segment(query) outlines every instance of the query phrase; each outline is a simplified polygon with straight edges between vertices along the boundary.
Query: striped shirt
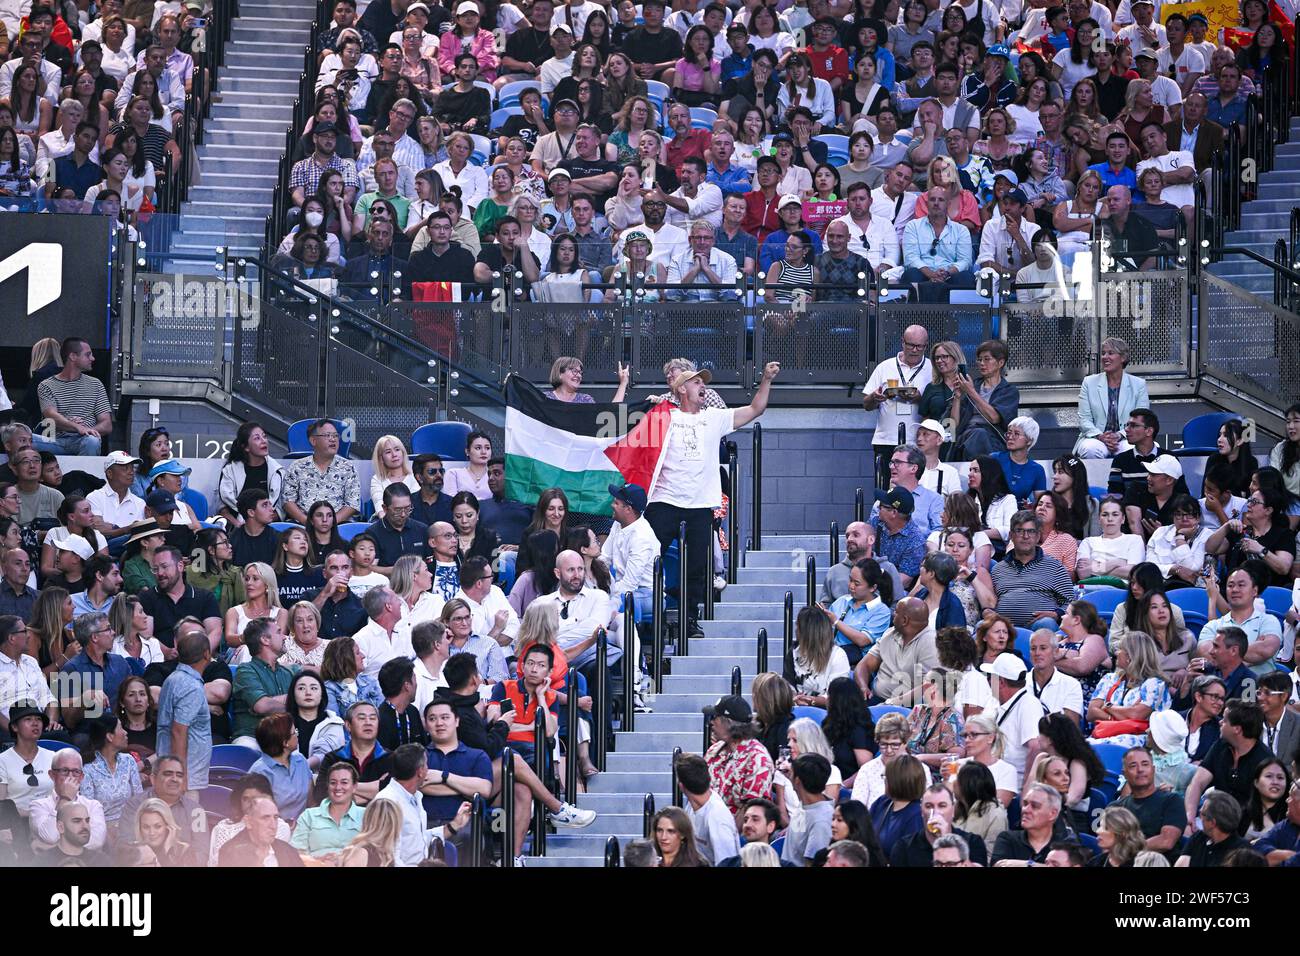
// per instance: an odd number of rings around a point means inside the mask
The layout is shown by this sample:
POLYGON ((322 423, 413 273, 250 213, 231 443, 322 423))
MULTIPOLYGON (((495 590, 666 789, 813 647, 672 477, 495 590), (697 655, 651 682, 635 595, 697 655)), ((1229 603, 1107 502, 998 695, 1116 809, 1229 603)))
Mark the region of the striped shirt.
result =
POLYGON ((1030 627, 1037 616, 1045 612, 1060 613, 1073 596, 1073 585, 1069 573, 1059 560, 1044 554, 1039 547, 1033 559, 1023 564, 1010 553, 992 568, 991 575, 997 598, 996 611, 1020 627, 1030 627))
MULTIPOLYGON (((95 427, 99 417, 111 411, 103 383, 94 377, 83 374, 68 382, 57 375, 44 379, 37 388, 41 409, 53 407, 64 417, 89 427, 95 427)), ((57 435, 76 434, 73 430, 59 429, 57 435)))

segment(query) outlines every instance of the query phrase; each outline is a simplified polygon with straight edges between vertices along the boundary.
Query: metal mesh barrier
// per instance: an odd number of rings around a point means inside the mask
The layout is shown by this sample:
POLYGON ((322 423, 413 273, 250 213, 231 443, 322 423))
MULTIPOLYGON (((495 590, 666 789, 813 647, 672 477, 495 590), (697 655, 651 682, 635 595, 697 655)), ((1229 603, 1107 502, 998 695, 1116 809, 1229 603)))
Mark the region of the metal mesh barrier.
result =
POLYGON ((234 323, 233 362, 233 390, 254 395, 257 402, 288 421, 318 416, 321 367, 321 336, 312 310, 316 308, 295 295, 278 296, 275 302, 262 301, 259 321, 234 323))
POLYGON ((1285 405, 1300 393, 1300 318, 1253 296, 1215 276, 1203 271, 1200 308, 1205 310, 1209 320, 1202 323, 1201 344, 1205 372, 1271 407, 1285 405))
POLYGON ((747 336, 746 307, 738 302, 662 302, 639 305, 635 311, 632 325, 635 380, 639 382, 656 382, 662 380, 664 363, 675 357, 689 358, 712 373, 713 381, 722 384, 740 384, 743 377, 747 336))
POLYGON ((1187 374, 1191 335, 1185 273, 1170 271, 1103 275, 1099 287, 1099 305, 1102 305, 1104 337, 1118 337, 1126 341, 1132 351, 1126 371, 1137 375, 1180 372, 1187 374))
POLYGON ((755 366, 760 369, 768 362, 776 361, 782 364, 782 379, 788 383, 844 383, 861 381, 869 362, 869 313, 866 304, 817 302, 801 307, 790 304, 766 304, 756 307, 755 332, 755 366))
POLYGON ((368 455, 376 440, 386 434, 406 436, 433 419, 436 408, 436 396, 433 391, 393 374, 388 366, 372 357, 336 342, 328 345, 326 379, 333 387, 326 391, 326 417, 348 418, 354 426, 355 443, 352 448, 354 456, 368 455))
POLYGON ((604 385, 617 383, 618 363, 624 361, 624 332, 620 309, 614 305, 563 302, 540 304, 516 305, 511 312, 511 364, 515 373, 534 382, 548 382, 552 364, 559 356, 575 356, 583 362, 583 378, 586 383, 604 385))
POLYGON ((396 303, 379 313, 377 317, 395 331, 417 341, 471 371, 493 378, 504 378, 506 361, 504 330, 505 313, 493 312, 489 301, 466 303, 396 303))
POLYGON ((1093 370, 1093 320, 1065 315, 1060 299, 1053 299, 1003 305, 1001 334, 1008 345, 1009 356, 1006 371, 1007 380, 1018 384, 1051 383, 1079 381, 1093 370))
MULTIPOLYGON (((235 285, 213 277, 149 273, 142 273, 135 276, 133 363, 132 376, 219 378, 224 359, 228 318, 242 310, 231 308, 231 296, 242 298, 231 291, 235 285)), ((254 301, 248 310, 257 315, 254 301)))
POLYGON ((878 361, 896 354, 901 348, 904 328, 915 323, 926 328, 932 345, 945 340, 957 341, 972 364, 978 344, 990 338, 992 333, 992 311, 989 306, 976 304, 931 304, 887 302, 880 304, 877 311, 877 323, 873 361, 878 361))

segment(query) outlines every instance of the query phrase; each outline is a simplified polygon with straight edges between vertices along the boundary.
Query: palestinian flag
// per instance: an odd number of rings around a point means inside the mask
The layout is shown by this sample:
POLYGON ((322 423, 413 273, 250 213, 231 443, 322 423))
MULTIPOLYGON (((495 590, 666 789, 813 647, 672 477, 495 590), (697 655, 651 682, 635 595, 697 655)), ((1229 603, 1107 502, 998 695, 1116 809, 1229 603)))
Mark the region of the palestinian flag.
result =
POLYGON ((594 514, 610 514, 612 501, 607 488, 610 484, 637 483, 648 490, 666 439, 672 407, 668 403, 578 404, 551 400, 525 379, 511 374, 505 385, 506 404, 505 443, 507 498, 534 503, 545 488, 558 487, 566 493, 572 511, 594 514))

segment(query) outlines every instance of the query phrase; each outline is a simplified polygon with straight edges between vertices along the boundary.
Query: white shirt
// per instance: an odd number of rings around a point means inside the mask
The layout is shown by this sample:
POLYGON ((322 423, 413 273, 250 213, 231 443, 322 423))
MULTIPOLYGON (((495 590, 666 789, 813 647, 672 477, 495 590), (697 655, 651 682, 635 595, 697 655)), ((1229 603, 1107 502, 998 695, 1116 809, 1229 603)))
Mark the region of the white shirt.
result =
POLYGON ((365 575, 352 575, 348 581, 349 588, 358 599, 364 598, 366 593, 376 587, 387 586, 390 580, 384 575, 373 571, 365 575))
POLYGON ((887 195, 882 185, 871 192, 872 203, 870 212, 873 219, 881 218, 893 226, 900 245, 904 227, 914 218, 915 208, 920 193, 907 190, 898 197, 892 198, 887 195))
POLYGON ((447 686, 440 670, 437 676, 431 673, 423 660, 417 658, 414 662, 414 667, 416 679, 416 690, 413 702, 422 719, 426 708, 432 701, 437 691, 447 686))
POLYGON ((120 84, 134 68, 135 62, 134 53, 126 48, 128 43, 124 43, 120 50, 115 53, 106 46, 102 47, 102 58, 101 67, 103 71, 113 77, 120 84))
POLYGON ((1130 565, 1140 563, 1146 559, 1146 546, 1140 535, 1123 534, 1115 538, 1107 538, 1100 536, 1087 537, 1080 543, 1077 552, 1077 559, 1082 560, 1086 558, 1093 560, 1103 558, 1109 561, 1118 561, 1130 565))
MULTIPOLYGON (((880 362, 874 368, 863 389, 864 396, 887 387, 889 379, 896 379, 899 387, 911 387, 922 393, 933 380, 933 365, 928 358, 924 358, 919 366, 905 365, 900 354, 880 362)), ((876 408, 877 422, 873 438, 873 445, 894 447, 897 443, 899 422, 905 424, 907 443, 914 442, 920 419, 918 405, 895 398, 887 398, 876 408)))
POLYGON ((847 214, 831 221, 833 223, 843 223, 849 231, 848 251, 866 259, 875 270, 883 263, 888 266, 898 266, 901 262, 901 254, 898 234, 890 219, 875 216, 874 209, 869 214, 868 223, 865 230, 853 220, 851 215, 847 214))
POLYGON ((1206 543, 1212 532, 1203 527, 1198 527, 1191 540, 1181 545, 1175 545, 1176 528, 1172 524, 1158 528, 1152 535, 1147 544, 1146 560, 1153 562, 1159 567, 1162 575, 1168 575, 1172 567, 1176 565, 1200 573, 1204 567, 1206 543))
POLYGON ((661 552, 660 544, 648 521, 643 516, 625 527, 615 522, 602 547, 601 555, 609 567, 614 578, 613 595, 617 596, 641 588, 651 588, 653 581, 653 561, 661 552))
MULTIPOLYGON (((1127 43, 1135 53, 1143 49, 1159 50, 1165 47, 1167 43, 1166 27, 1153 21, 1149 28, 1155 33, 1157 40, 1157 45, 1150 44, 1141 36, 1140 29, 1136 23, 1132 22, 1118 30, 1116 37, 1117 43, 1127 43)), ((1125 4, 1128 0, 1122 0, 1125 4)))
POLYGON ((593 12, 600 11, 604 12, 604 8, 593 0, 585 0, 577 5, 565 4, 557 4, 554 8, 552 23, 552 30, 558 25, 563 24, 571 28, 575 37, 580 40, 584 34, 587 19, 593 12))
MULTIPOLYGON (((667 269, 671 262, 689 248, 688 236, 683 229, 666 220, 658 230, 646 228, 651 232, 652 248, 649 261, 657 264, 661 264, 667 269)), ((613 257, 616 263, 622 261, 625 232, 616 243, 613 250, 613 257)))
MULTIPOLYGON (((165 69, 157 82, 160 103, 170 110, 183 111, 185 99, 184 85, 179 76, 170 69, 165 69)), ((128 75, 122 82, 114 102, 114 110, 119 112, 125 109, 134 94, 135 81, 139 74, 138 70, 128 75)))
MULTIPOLYGON (((88 40, 93 39, 100 42, 106 59, 112 52, 102 43, 102 34, 104 22, 101 16, 82 28, 81 40, 83 44, 88 40)), ((127 23, 126 28, 126 36, 121 48, 121 52, 134 58, 137 35, 135 24, 127 23)), ((16 36, 12 32, 11 37, 16 36)))
POLYGON ((963 713, 967 706, 980 707, 982 713, 995 714, 997 707, 997 701, 993 695, 986 675, 973 667, 964 672, 953 704, 954 708, 963 713))
POLYGON ((143 520, 145 504, 143 500, 128 490, 124 498, 119 499, 116 493, 107 484, 86 496, 94 515, 101 518, 114 527, 123 528, 143 520))
POLYGON ((1172 113, 1172 107, 1182 105, 1183 97, 1181 89, 1175 81, 1164 75, 1158 74, 1151 80, 1153 104, 1165 107, 1167 113, 1172 113))
MULTIPOLYGON (((1137 175, 1140 177, 1145 169, 1156 167, 1164 172, 1191 168, 1195 172, 1194 158, 1190 152, 1171 149, 1162 156, 1141 161, 1137 167, 1137 175)), ((1195 202, 1194 186, 1191 182, 1164 186, 1160 195, 1163 201, 1178 207, 1194 206, 1195 202)))
POLYGON ((436 590, 422 593, 413 607, 408 607, 403 600, 402 607, 402 617, 412 629, 418 624, 439 619, 445 600, 436 590))
MULTIPOLYGON (((395 141, 392 158, 398 164, 399 168, 411 171, 411 175, 425 167, 424 154, 420 145, 406 133, 401 138, 395 141)), ((364 140, 362 150, 358 157, 356 164, 359 174, 373 167, 376 158, 373 147, 373 136, 364 140)), ((412 199, 415 195, 413 191, 409 196, 401 190, 399 181, 399 193, 412 199)))
MULTIPOLYGON (((1199 501, 1202 511, 1201 525, 1212 532, 1221 526, 1221 522, 1206 506, 1207 499, 1203 497, 1199 501)), ((1239 518, 1245 511, 1246 499, 1233 495, 1224 510, 1227 515, 1231 518, 1235 517, 1239 518)))
MULTIPOLYGON (((44 91, 41 97, 57 105, 60 88, 61 71, 58 66, 48 61, 42 60, 40 65, 42 77, 45 81, 44 91)), ((6 62, 0 66, 0 98, 8 99, 11 95, 14 74, 23 61, 21 57, 6 62)), ((17 44, 17 33, 10 32, 11 42, 17 44)))
MULTIPOLYGON (((851 794, 851 799, 862 802, 869 807, 876 800, 885 795, 885 764, 879 756, 860 767, 851 794)), ((929 767, 925 767, 928 787, 933 781, 933 773, 929 767)))
POLYGON ((717 793, 711 790, 709 800, 696 810, 688 798, 683 807, 692 824, 698 851, 711 866, 740 853, 740 844, 734 816, 717 793))
POLYGON ((6 654, 0 654, 0 711, 7 720, 10 708, 18 701, 32 700, 38 708, 43 710, 55 699, 49 687, 49 682, 35 659, 23 653, 16 662, 6 654))
POLYGON ((411 660, 415 657, 410 638, 410 623, 406 620, 399 621, 394 628, 391 638, 375 621, 371 620, 353 636, 365 659, 364 673, 376 679, 382 665, 392 658, 403 657, 411 660))
POLYGON ((968 23, 974 21, 976 17, 981 17, 983 24, 983 39, 986 46, 994 44, 1001 14, 997 0, 971 0, 966 4, 957 3, 951 4, 958 6, 966 16, 968 23))
POLYGON ((1086 54, 1083 63, 1075 63, 1072 58, 1071 48, 1067 47, 1057 53, 1051 61, 1061 68, 1060 82, 1064 96, 1068 100, 1074 87, 1080 79, 1095 75, 1096 69, 1087 62, 1086 54))
POLYGON ((721 226, 723 198, 721 191, 717 185, 708 182, 698 185, 695 198, 687 196, 683 187, 679 187, 671 196, 685 200, 688 208, 688 212, 682 212, 671 206, 667 207, 667 221, 685 230, 693 220, 702 219, 708 222, 715 230, 721 226))
POLYGON ((453 172, 449 160, 437 164, 434 168, 442 180, 444 191, 455 185, 461 187, 462 199, 466 212, 470 213, 489 194, 489 184, 487 175, 483 168, 476 165, 472 162, 468 162, 458 175, 453 172))
MULTIPOLYGON (((714 246, 710 250, 708 258, 708 266, 718 278, 720 284, 734 284, 737 272, 737 264, 732 256, 714 246)), ((695 267, 695 258, 693 250, 689 247, 667 265, 667 282, 671 284, 681 284, 685 275, 695 267)), ((703 289, 693 292, 689 288, 671 291, 669 295, 675 298, 714 301, 721 299, 726 294, 723 290, 713 289, 703 289)), ((712 284, 710 277, 701 271, 697 274, 689 285, 702 284, 712 284)), ((733 292, 731 298, 736 298, 733 292)))
POLYGON ((796 677, 795 686, 796 693, 802 693, 811 696, 821 696, 828 692, 829 684, 837 678, 850 676, 852 672, 846 653, 842 647, 835 645, 831 650, 825 670, 819 673, 809 673, 803 670, 802 660, 796 653, 795 660, 796 677))
POLYGON ((1038 687, 1033 671, 1029 671, 1026 676, 1026 685, 1030 690, 1048 709, 1052 713, 1059 713, 1064 710, 1068 710, 1079 716, 1083 715, 1082 685, 1077 679, 1055 668, 1046 686, 1038 687))
POLYGON ((649 491, 649 503, 662 502, 682 508, 715 508, 721 505, 722 491, 718 463, 718 450, 721 439, 735 429, 732 409, 706 408, 695 414, 689 414, 676 407, 671 413, 670 425, 649 491))
MULTIPOLYGON (((141 647, 139 659, 143 661, 146 667, 154 663, 160 663, 165 660, 161 643, 157 638, 141 636, 141 647)), ((115 639, 110 653, 126 658, 130 657, 126 650, 125 641, 120 636, 115 639)), ((246 651, 246 646, 239 649, 246 651)))
POLYGON ((1016 781, 1015 792, 1019 793, 1025 769, 1028 743, 1039 736, 1038 724, 1046 711, 1028 686, 1030 678, 1027 673, 1025 688, 998 708, 996 720, 1005 737, 1003 759, 1016 770, 1016 781))
MULTIPOLYGON (((594 587, 584 586, 581 592, 571 598, 560 589, 536 599, 533 603, 554 603, 560 611, 559 629, 557 633, 557 643, 567 653, 569 648, 591 637, 598 627, 608 628, 611 621, 611 604, 609 595, 594 587)), ((579 667, 595 659, 595 644, 568 660, 570 667, 579 667)), ((607 631, 609 642, 607 662, 613 664, 621 655, 621 648, 615 643, 619 636, 611 631, 607 631)))
MULTIPOLYGON (((1016 794, 1020 793, 1019 773, 1016 768, 1004 759, 999 759, 992 765, 988 767, 995 781, 995 790, 1006 791, 1016 794)), ((971 762, 972 758, 963 758, 959 763, 959 767, 971 762)))
POLYGON ((427 819, 420 792, 409 793, 396 779, 391 781, 376 794, 375 799, 387 799, 397 804, 402 814, 402 827, 394 862, 395 867, 415 867, 426 858, 431 832, 427 827, 427 819))
POLYGON ((12 799, 19 814, 25 817, 29 815, 31 803, 53 791, 53 783, 49 773, 53 760, 53 752, 38 747, 36 757, 31 762, 38 786, 28 786, 28 774, 22 771, 29 762, 12 748, 0 754, 0 784, 7 786, 8 798, 12 799))
POLYGON ((542 93, 549 96, 564 78, 571 76, 574 55, 572 51, 568 56, 562 59, 553 56, 542 64, 538 73, 542 93))
MULTIPOLYGON (((75 144, 74 139, 65 137, 61 128, 55 128, 39 138, 35 162, 32 167, 32 178, 36 181, 43 180, 48 172, 53 170, 56 159, 70 155, 74 150, 75 144)), ((89 156, 90 161, 99 163, 99 149, 97 144, 89 156)))
POLYGON ((1207 63, 1201 52, 1189 44, 1185 44, 1180 56, 1174 59, 1168 46, 1162 46, 1157 52, 1157 62, 1159 72, 1164 75, 1168 75, 1172 64, 1177 72, 1176 81, 1180 86, 1184 84, 1190 74, 1202 74, 1206 71, 1207 63))
POLYGON ((518 616, 499 587, 492 585, 482 604, 477 603, 466 594, 462 588, 455 596, 469 603, 472 614, 472 633, 488 637, 495 625, 495 617, 498 612, 503 610, 509 613, 503 633, 512 640, 517 636, 520 622, 518 616))
POLYGON ((943 476, 942 487, 944 496, 961 490, 961 480, 958 471, 950 465, 940 462, 936 468, 927 467, 920 480, 921 487, 939 494, 939 475, 943 476))
POLYGON ((1023 253, 1012 239, 1003 218, 996 226, 991 222, 985 226, 981 233, 981 240, 975 261, 979 265, 989 262, 1011 267, 1013 272, 1035 260, 1032 251, 1033 236, 1039 231, 1039 226, 1022 218, 1020 228, 1026 247, 1023 253))

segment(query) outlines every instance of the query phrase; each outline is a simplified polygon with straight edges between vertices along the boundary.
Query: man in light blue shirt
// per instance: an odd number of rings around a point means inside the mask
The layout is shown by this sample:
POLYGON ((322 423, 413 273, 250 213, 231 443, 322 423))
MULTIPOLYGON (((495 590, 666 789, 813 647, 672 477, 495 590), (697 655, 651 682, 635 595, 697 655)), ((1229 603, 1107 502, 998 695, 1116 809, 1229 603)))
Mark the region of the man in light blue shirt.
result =
POLYGON ((904 283, 919 283, 920 301, 935 302, 946 300, 946 290, 956 288, 975 288, 975 278, 972 270, 972 245, 970 231, 963 225, 949 219, 947 213, 949 198, 945 187, 932 187, 926 192, 927 217, 910 221, 903 230, 904 283))
POLYGON ((195 631, 180 637, 177 642, 179 666, 163 683, 158 706, 156 751, 158 755, 173 755, 186 762, 188 790, 197 791, 207 787, 213 745, 210 714, 202 674, 212 659, 209 641, 203 632, 195 631))

